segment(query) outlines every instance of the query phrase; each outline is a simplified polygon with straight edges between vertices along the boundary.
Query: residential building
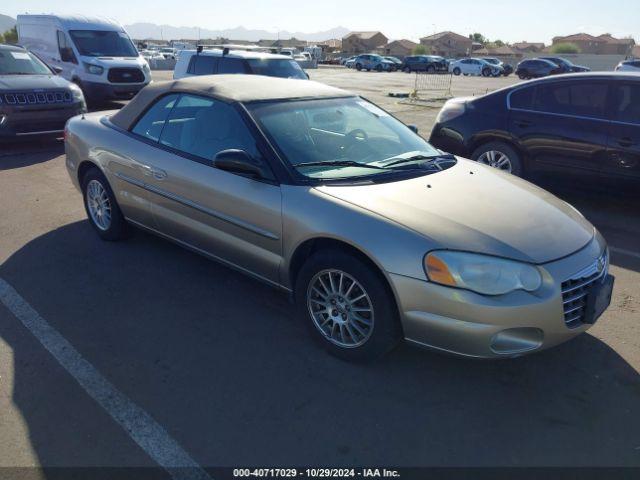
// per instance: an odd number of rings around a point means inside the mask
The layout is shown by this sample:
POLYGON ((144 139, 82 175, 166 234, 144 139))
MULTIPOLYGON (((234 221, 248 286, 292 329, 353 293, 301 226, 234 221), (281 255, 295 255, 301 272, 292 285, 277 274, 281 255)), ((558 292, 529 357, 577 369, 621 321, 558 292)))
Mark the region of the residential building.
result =
POLYGON ((621 39, 616 38, 609 34, 604 34, 599 36, 595 36, 585 33, 572 34, 574 35, 554 37, 552 46, 563 43, 570 43, 575 45, 580 49, 580 53, 593 54, 605 54, 630 55, 635 45, 635 41, 631 38, 621 39))
POLYGON ((531 42, 521 41, 523 42, 518 42, 511 45, 514 50, 524 53, 531 53, 540 52, 545 49, 545 44, 541 42, 531 42))
POLYGON ((418 44, 412 41, 406 39, 403 39, 390 42, 384 47, 384 55, 393 56, 401 58, 411 55, 413 51, 418 44))
POLYGON ((424 37, 420 39, 420 44, 426 46, 428 53, 445 57, 461 57, 469 55, 472 51, 472 40, 465 36, 449 31, 447 31, 424 37))
POLYGON ((342 38, 342 52, 352 55, 371 52, 383 48, 388 43, 388 39, 385 35, 378 31, 363 31, 359 32, 352 32, 342 38))

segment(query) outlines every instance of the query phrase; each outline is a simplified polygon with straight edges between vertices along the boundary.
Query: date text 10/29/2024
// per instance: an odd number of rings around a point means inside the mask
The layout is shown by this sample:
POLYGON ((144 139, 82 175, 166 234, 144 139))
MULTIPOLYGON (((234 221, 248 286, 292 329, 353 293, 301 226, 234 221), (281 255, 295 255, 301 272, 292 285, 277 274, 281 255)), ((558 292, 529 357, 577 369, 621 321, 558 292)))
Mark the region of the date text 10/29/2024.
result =
POLYGON ((247 477, 268 478, 293 478, 297 477, 318 478, 355 478, 359 477, 366 478, 400 478, 400 473, 396 470, 381 468, 364 468, 360 469, 346 468, 307 468, 303 469, 287 468, 262 468, 246 469, 240 468, 233 470, 233 476, 238 478, 247 477))

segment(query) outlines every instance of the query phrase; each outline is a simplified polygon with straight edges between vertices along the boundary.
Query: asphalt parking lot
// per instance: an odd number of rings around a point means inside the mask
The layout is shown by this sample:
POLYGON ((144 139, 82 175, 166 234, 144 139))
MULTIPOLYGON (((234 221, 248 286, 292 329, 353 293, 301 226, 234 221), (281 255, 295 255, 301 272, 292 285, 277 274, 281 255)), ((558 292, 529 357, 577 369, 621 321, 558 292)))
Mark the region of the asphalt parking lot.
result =
MULTIPOLYGON (((575 206, 598 227, 612 247, 612 272, 617 278, 612 305, 594 328, 573 341, 546 352, 514 360, 491 362, 462 360, 403 346, 373 365, 350 365, 327 355, 312 343, 303 325, 296 323, 287 298, 269 287, 141 231, 125 243, 101 243, 86 221, 81 199, 67 177, 62 143, 35 142, 0 147, 0 276, 65 342, 63 350, 77 352, 88 365, 129 401, 147 414, 180 449, 201 466, 381 465, 410 466, 640 466, 640 194, 631 186, 578 182, 571 179, 539 179, 543 186, 575 206)), ((79 384, 59 362, 36 335, 0 302, 0 467, 31 466, 153 466, 157 463, 144 451, 145 442, 115 420, 128 413, 107 398, 109 409, 86 393, 90 386, 79 384)), ((341 69, 311 71, 311 78, 355 91, 380 104, 427 137, 438 108, 408 105, 386 93, 411 90, 414 76, 401 73, 362 73, 341 69)), ((517 78, 490 79, 454 77, 454 95, 475 95, 513 83, 517 78)), ((170 77, 163 71, 156 78, 170 77)))

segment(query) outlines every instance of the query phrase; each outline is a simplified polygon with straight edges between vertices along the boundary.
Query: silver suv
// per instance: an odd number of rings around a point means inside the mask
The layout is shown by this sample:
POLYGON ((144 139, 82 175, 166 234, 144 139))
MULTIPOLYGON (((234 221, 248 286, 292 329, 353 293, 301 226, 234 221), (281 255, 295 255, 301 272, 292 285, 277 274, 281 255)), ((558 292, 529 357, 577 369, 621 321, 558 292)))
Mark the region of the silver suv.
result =
POLYGON ((296 61, 289 56, 267 53, 259 51, 251 51, 233 50, 229 48, 200 49, 196 50, 185 50, 180 53, 174 70, 173 79, 179 79, 191 76, 219 74, 250 74, 270 76, 283 78, 308 79, 309 77, 296 61))
POLYGON ((382 56, 375 54, 364 54, 358 56, 355 61, 355 68, 359 71, 364 69, 368 71, 374 70, 379 71, 385 71, 392 72, 397 70, 397 67, 395 63, 389 60, 384 59, 382 56))

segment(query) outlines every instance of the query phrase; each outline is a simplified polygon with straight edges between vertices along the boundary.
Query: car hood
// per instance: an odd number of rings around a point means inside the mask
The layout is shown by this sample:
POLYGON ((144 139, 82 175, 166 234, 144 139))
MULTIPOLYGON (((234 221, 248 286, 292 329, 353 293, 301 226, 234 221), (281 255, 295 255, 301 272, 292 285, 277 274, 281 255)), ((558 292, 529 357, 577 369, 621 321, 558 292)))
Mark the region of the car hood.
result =
POLYGON ((53 75, 0 75, 0 90, 31 90, 40 89, 63 88, 67 88, 69 84, 68 81, 58 76, 53 75))
POLYGON ((595 231, 592 225, 573 207, 549 193, 519 178, 467 160, 459 159, 458 164, 443 172, 403 181, 366 185, 325 185, 316 188, 325 194, 365 209, 421 234, 432 242, 431 248, 442 248, 475 252, 539 264, 549 262, 568 255, 582 248, 592 240, 595 231))

